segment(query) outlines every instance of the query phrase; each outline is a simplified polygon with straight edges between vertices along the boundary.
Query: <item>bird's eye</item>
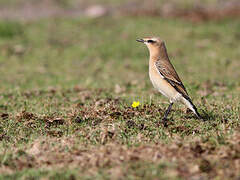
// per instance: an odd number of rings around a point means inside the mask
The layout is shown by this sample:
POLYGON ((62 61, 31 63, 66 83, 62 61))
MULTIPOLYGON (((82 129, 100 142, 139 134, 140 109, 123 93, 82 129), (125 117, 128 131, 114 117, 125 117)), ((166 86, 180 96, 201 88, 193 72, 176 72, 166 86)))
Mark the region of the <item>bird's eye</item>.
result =
POLYGON ((149 40, 146 42, 150 43, 154 43, 154 41, 153 40, 149 40))

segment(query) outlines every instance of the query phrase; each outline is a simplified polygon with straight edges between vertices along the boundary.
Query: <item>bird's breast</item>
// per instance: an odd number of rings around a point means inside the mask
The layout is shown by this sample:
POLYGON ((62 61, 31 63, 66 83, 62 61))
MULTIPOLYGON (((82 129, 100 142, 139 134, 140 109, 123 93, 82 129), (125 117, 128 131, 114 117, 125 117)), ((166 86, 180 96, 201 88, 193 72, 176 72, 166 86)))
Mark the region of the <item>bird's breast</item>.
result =
POLYGON ((149 65, 149 76, 152 83, 155 89, 156 89, 165 96, 169 98, 170 100, 174 102, 174 101, 178 100, 179 96, 179 94, 164 78, 159 72, 156 67, 155 64, 150 62, 149 65))

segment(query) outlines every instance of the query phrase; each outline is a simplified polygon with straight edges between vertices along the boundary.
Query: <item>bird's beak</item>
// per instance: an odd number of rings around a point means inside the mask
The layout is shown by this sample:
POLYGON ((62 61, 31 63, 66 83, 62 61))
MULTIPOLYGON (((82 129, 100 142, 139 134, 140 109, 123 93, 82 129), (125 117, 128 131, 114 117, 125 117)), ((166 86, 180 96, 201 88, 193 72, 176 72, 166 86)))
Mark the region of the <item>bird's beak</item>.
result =
POLYGON ((143 43, 146 41, 142 39, 138 39, 135 41, 143 43))

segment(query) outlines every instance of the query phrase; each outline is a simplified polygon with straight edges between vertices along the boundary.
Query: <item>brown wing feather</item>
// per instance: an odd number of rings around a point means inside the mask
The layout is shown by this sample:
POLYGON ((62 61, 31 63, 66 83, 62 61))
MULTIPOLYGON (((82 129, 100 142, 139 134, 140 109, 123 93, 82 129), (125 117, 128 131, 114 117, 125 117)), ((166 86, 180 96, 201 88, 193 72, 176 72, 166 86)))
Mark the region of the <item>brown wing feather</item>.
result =
POLYGON ((183 84, 180 79, 171 63, 168 61, 159 61, 159 60, 155 62, 156 67, 160 74, 178 91, 185 96, 189 97, 188 96, 188 94, 183 84))

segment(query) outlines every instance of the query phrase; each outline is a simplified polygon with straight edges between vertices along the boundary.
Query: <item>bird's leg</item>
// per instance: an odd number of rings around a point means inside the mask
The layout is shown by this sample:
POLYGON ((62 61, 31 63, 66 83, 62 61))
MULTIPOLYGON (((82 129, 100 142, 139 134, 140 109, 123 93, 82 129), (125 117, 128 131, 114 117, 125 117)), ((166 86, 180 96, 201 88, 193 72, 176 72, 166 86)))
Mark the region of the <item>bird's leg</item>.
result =
POLYGON ((173 103, 171 101, 170 105, 169 105, 167 110, 165 111, 163 119, 164 126, 166 126, 167 117, 172 107, 173 103))

